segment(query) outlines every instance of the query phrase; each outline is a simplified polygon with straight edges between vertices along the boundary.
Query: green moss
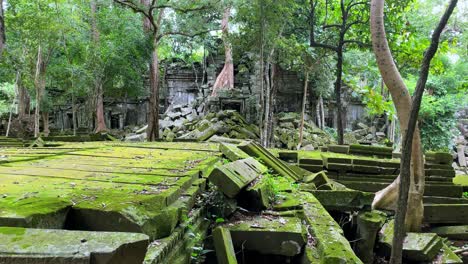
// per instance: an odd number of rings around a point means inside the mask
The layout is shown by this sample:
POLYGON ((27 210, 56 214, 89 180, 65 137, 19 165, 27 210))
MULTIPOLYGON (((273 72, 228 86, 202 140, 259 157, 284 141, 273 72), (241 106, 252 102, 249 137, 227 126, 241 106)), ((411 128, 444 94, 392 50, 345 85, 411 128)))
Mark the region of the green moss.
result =
POLYGON ((135 225, 152 236, 168 235, 177 223, 182 206, 174 204, 187 189, 191 187, 202 171, 212 166, 220 157, 216 144, 182 143, 154 143, 132 144, 108 142, 93 143, 69 143, 59 148, 0 150, 0 154, 4 154, 10 158, 0 166, 0 189, 5 190, 0 197, 0 225, 48 228, 62 228, 67 214, 68 210, 80 211, 82 216, 99 215, 111 223, 103 225, 104 230, 119 230, 119 222, 112 223, 112 218, 127 223, 130 231, 135 230, 135 225))
POLYGON ((26 230, 25 228, 11 227, 0 227, 0 234, 9 235, 21 236, 25 234, 26 230))
POLYGON ((468 186, 468 175, 456 175, 453 179, 453 183, 464 186, 468 186))

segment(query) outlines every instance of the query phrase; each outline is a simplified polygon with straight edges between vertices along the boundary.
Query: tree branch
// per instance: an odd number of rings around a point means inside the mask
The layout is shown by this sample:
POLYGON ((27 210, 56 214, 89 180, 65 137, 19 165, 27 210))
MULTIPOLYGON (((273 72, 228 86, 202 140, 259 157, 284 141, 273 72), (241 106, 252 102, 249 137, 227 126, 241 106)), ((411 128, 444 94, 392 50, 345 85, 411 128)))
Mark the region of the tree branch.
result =
POLYGON ((345 40, 344 39, 343 44, 351 44, 353 43, 359 45, 357 46, 366 47, 371 47, 371 44, 362 42, 363 41, 353 40, 345 40))
POLYGON ((156 37, 156 41, 162 40, 161 39, 165 36, 172 35, 176 35, 189 37, 191 38, 205 34, 210 32, 214 30, 205 30, 207 31, 202 31, 191 34, 192 33, 182 32, 175 32, 169 31, 171 32, 165 32, 156 37))

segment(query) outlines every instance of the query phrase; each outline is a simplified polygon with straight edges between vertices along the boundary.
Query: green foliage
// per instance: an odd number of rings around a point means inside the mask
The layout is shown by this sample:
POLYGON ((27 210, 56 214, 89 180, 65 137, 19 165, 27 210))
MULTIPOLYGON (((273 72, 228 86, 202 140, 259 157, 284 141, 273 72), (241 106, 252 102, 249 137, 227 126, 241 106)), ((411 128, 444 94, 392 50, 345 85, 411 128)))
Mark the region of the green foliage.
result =
POLYGON ((458 131, 456 129, 456 122, 455 113, 461 106, 466 105, 466 97, 458 95, 448 95, 443 97, 425 96, 423 98, 419 115, 419 124, 421 132, 422 142, 425 150, 442 150, 446 151, 451 149, 453 144, 451 141, 458 131))
POLYGON ((9 113, 12 109, 11 110, 12 101, 14 100, 15 96, 15 88, 14 84, 10 83, 1 83, 0 86, 0 116, 2 116, 9 113))

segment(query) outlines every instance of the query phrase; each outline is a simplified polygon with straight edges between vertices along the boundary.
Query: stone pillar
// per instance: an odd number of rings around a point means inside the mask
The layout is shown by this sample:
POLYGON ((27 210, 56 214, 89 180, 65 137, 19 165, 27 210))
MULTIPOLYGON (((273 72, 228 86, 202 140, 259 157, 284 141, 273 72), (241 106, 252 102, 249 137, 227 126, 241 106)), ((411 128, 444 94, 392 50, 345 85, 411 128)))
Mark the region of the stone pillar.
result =
POLYGON ((360 212, 357 217, 357 230, 356 234, 357 240, 355 246, 355 251, 357 256, 365 263, 373 263, 374 259, 374 247, 378 231, 379 231, 385 222, 387 216, 382 212, 374 210, 370 212, 360 212))

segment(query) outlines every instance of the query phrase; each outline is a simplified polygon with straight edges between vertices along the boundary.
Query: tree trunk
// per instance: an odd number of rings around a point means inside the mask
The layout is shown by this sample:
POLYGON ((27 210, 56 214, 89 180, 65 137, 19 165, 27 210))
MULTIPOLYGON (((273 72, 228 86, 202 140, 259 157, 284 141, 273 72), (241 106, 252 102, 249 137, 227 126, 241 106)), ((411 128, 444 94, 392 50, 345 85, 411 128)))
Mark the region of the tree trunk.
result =
POLYGON ((324 129, 325 127, 325 118, 324 107, 323 98, 321 94, 319 98, 320 105, 321 121, 322 122, 320 126, 321 126, 321 129, 324 129))
POLYGON ((147 139, 149 141, 154 141, 159 138, 159 61, 157 51, 157 44, 154 40, 154 49, 152 53, 152 57, 150 65, 150 90, 149 107, 148 116, 147 139))
POLYGON ((224 11, 223 17, 221 25, 223 39, 225 50, 225 63, 223 68, 216 80, 213 87, 212 96, 216 96, 218 89, 234 89, 234 69, 232 53, 232 47, 228 40, 229 30, 229 19, 231 7, 227 7, 224 11))
MULTIPOLYGON (((94 80, 96 101, 96 116, 95 133, 99 133, 102 132, 107 131, 105 120, 104 109, 104 99, 103 82, 100 69, 97 69, 96 75, 94 80)), ((90 2, 91 6, 91 26, 92 36, 93 42, 97 49, 100 39, 100 35, 99 30, 97 27, 97 21, 96 17, 97 9, 97 5, 96 0, 93 0, 90 2)))
MULTIPOLYGON (((374 51, 376 55, 380 71, 386 83, 391 84, 393 89, 398 88, 406 92, 408 103, 405 115, 406 119, 403 123, 399 116, 400 125, 403 135, 403 145, 400 170, 400 180, 398 200, 398 206, 396 211, 392 253, 390 263, 402 263, 402 257, 403 241, 407 231, 418 230, 421 225, 423 214, 424 172, 424 167, 420 176, 414 171, 415 163, 423 161, 419 130, 418 129, 417 120, 422 98, 429 73, 430 63, 438 48, 440 36, 445 26, 457 3, 457 0, 451 0, 449 5, 432 35, 430 47, 426 51, 421 65, 419 77, 417 82, 413 100, 409 99, 409 94, 396 68, 385 37, 385 32, 383 20, 384 0, 373 0, 371 8, 371 28, 374 51), (411 110, 408 112, 408 105, 411 110), (386 75, 389 73, 394 75, 386 75)), ((395 104, 397 105, 392 89, 388 86, 395 104)), ((399 106, 396 111, 400 115, 399 106)))
POLYGON ((271 81, 269 74, 270 63, 268 62, 267 61, 263 74, 265 81, 265 86, 266 88, 264 96, 265 97, 264 102, 264 115, 262 127, 263 132, 261 133, 262 137, 261 139, 263 147, 268 147, 268 131, 269 131, 268 127, 269 127, 270 116, 271 99, 270 101, 271 95, 271 85, 270 81, 271 81))
POLYGON ((98 133, 107 131, 106 123, 105 122, 104 107, 104 103, 103 92, 102 83, 99 77, 98 78, 95 83, 96 97, 96 122, 95 133, 98 133))
POLYGON ((316 116, 317 126, 321 129, 322 129, 321 124, 322 124, 321 120, 321 116, 320 105, 319 99, 317 99, 316 104, 316 116))
POLYGON ((17 83, 18 93, 18 117, 20 120, 30 113, 30 98, 29 94, 27 90, 22 84, 21 76, 19 74, 17 83))
POLYGON ((1 56, 5 47, 6 42, 5 25, 4 13, 3 6, 3 0, 0 0, 0 56, 1 56))
POLYGON ((39 45, 38 50, 37 60, 36 67, 35 80, 34 80, 36 92, 36 105, 34 121, 34 137, 38 137, 39 136, 40 118, 40 112, 41 104, 43 93, 45 89, 45 83, 46 79, 45 78, 46 64, 44 60, 44 58, 43 51, 41 45, 39 45))
MULTIPOLYGON (((396 108, 398 118, 403 138, 407 129, 411 104, 411 97, 402 79, 394 62, 387 42, 383 20, 383 14, 384 0, 372 0, 371 9, 371 27, 373 48, 382 77, 386 85, 389 90, 396 108)), ((418 231, 421 227, 423 212, 422 196, 424 189, 424 166, 422 149, 419 129, 416 128, 413 138, 412 146, 411 165, 411 176, 408 183, 404 182, 405 186, 409 188, 408 211, 410 214, 406 215, 406 230, 418 231)), ((395 209, 399 190, 399 185, 401 178, 400 175, 397 179, 384 189, 378 192, 375 197, 373 203, 373 208, 395 209)))
MULTIPOLYGON (((310 73, 306 72, 305 79, 304 87, 302 104, 301 117, 301 121, 299 131, 299 142, 297 147, 298 151, 301 147, 303 139, 304 122, 306 106, 307 90, 308 88, 309 74, 310 73)), ((319 115, 318 118, 320 118, 319 115)))
POLYGON ((10 130, 13 113, 13 111, 16 99, 18 95, 19 91, 18 86, 19 72, 17 72, 17 74, 15 84, 15 95, 12 100, 11 107, 10 105, 10 110, 8 122, 5 136, 7 137, 9 136, 9 132, 10 130))
POLYGON ((343 56, 342 47, 339 47, 337 51, 336 77, 335 84, 335 92, 336 108, 337 126, 338 144, 340 145, 344 144, 343 135, 344 135, 343 116, 343 111, 341 99, 341 87, 343 67, 343 56))
POLYGON ((268 126, 267 137, 267 143, 268 147, 271 147, 274 140, 274 126, 275 122, 274 117, 274 110, 276 106, 276 99, 278 87, 277 79, 278 67, 279 67, 277 63, 273 63, 271 67, 271 92, 269 100, 270 101, 269 118, 270 118, 268 126))
POLYGON ((42 111, 43 127, 43 134, 45 137, 49 136, 50 131, 49 128, 49 114, 50 113, 42 111))

